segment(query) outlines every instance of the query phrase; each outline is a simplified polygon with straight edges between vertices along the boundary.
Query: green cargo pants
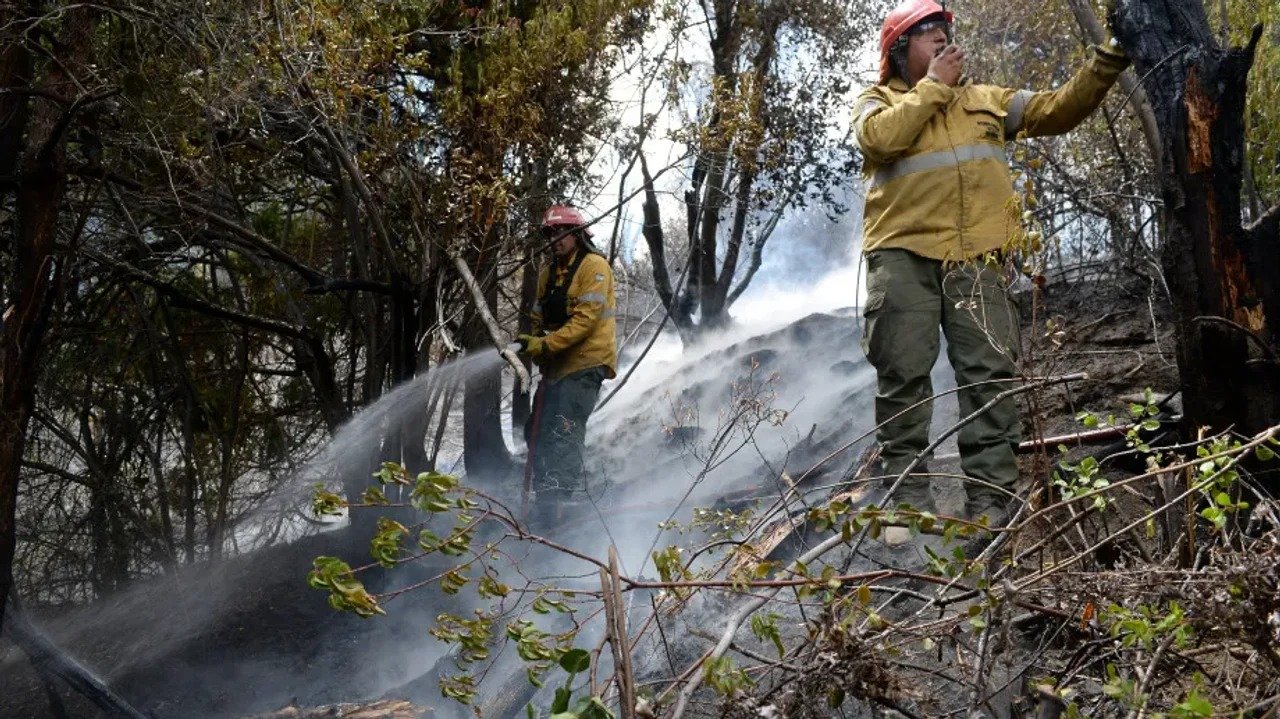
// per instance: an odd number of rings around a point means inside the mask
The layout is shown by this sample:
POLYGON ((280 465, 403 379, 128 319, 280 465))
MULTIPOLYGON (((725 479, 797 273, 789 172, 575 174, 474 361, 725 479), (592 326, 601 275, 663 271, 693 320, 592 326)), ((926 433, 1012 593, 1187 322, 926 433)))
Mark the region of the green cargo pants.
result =
POLYGON ((583 473, 583 454, 587 421, 594 407, 607 371, 604 367, 593 367, 573 373, 553 381, 543 381, 526 434, 532 453, 532 487, 540 496, 558 493, 569 493, 584 490, 583 473))
MULTIPOLYGON (((947 264, 898 249, 883 249, 866 253, 868 275, 862 348, 879 375, 875 411, 883 472, 896 478, 928 445, 933 402, 922 402, 933 394, 930 372, 939 354, 939 325, 947 339, 947 355, 956 377, 960 418, 970 415, 1013 384, 1009 382, 970 384, 1014 378, 1018 339, 1018 311, 1009 296, 998 267, 976 260, 961 264, 947 264)), ((979 481, 965 486, 971 500, 1000 493, 981 486, 981 481, 1012 491, 1018 472, 1014 450, 1022 435, 1016 402, 1010 397, 959 431, 958 440, 963 473, 979 481)), ((926 480, 910 479, 901 486, 897 497, 914 505, 929 507, 926 480)))

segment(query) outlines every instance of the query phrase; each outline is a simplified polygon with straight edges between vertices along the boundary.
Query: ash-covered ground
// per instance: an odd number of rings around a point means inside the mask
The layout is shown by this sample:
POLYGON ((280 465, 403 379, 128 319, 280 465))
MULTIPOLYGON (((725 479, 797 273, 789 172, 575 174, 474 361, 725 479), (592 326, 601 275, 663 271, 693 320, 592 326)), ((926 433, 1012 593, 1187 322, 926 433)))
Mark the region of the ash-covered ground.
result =
MULTIPOLYGON (((608 545, 617 546, 623 574, 636 578, 657 576, 650 553, 689 538, 657 527, 668 519, 687 526, 694 507, 766 507, 800 478, 817 493, 834 491, 851 476, 871 439, 874 374, 859 349, 860 322, 855 311, 815 313, 764 332, 741 328, 668 364, 649 366, 599 412, 589 433, 592 505, 549 531, 555 541, 603 560, 608 545), (817 473, 806 471, 839 450, 817 473)), ((157 717, 234 717, 281 709, 394 697, 433 707, 441 717, 468 713, 440 697, 436 681, 451 663, 427 630, 441 611, 466 612, 469 599, 427 588, 387 603, 388 616, 365 620, 334 612, 304 581, 314 556, 332 553, 362 563, 345 531, 329 531, 213 566, 188 567, 81 608, 33 607, 31 613, 53 640, 100 675, 136 707, 157 717)), ((1024 332, 1039 361, 1053 360, 1052 372, 1087 368, 1095 379, 1081 389, 1045 393, 1037 404, 1039 424, 1051 432, 1069 428, 1072 407, 1107 401, 1148 386, 1169 390, 1171 340, 1150 317, 1143 294, 1109 287, 1053 293, 1034 321, 1027 306, 1024 332), (1054 314, 1076 335, 1042 341, 1044 319, 1054 314)), ((738 600, 709 594, 682 611, 680 639, 661 648, 648 639, 637 653, 637 673, 654 679, 704 650, 738 600)), ((52 717, 46 689, 20 652, 7 643, 1 645, 0 716, 52 717)), ((510 681, 518 665, 507 651, 484 678, 478 703, 496 717, 522 711, 530 693, 510 681)), ((557 574, 591 587, 594 568, 548 551, 531 549, 513 554, 523 574, 557 574)), ((840 558, 846 570, 924 561, 920 546, 893 551, 871 541, 840 558)), ((428 576, 444 565, 433 559, 414 569, 387 574, 378 569, 366 581, 374 591, 393 589, 428 576)), ((937 490, 943 513, 959 510, 960 481, 943 479, 937 490)), ((935 408, 935 432, 955 420, 955 402, 949 394, 935 408)), ((484 488, 514 505, 519 497, 518 478, 484 488)), ((795 555, 815 541, 803 528, 778 551, 795 555)), ((71 716, 94 716, 84 700, 59 689, 71 716)), ((953 387, 944 358, 934 372, 937 392, 953 387)), ((875 501, 880 485, 868 482, 857 501, 875 501)), ((941 475, 950 472, 944 459, 933 465, 941 475)))

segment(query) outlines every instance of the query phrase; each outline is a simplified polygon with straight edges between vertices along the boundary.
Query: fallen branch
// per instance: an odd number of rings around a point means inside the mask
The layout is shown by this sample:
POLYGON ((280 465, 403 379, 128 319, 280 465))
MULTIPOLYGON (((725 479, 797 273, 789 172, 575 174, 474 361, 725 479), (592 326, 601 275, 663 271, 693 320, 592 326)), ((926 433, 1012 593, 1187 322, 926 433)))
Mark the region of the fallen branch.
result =
POLYGON ((626 612, 621 598, 619 566, 616 548, 611 546, 609 550, 609 571, 601 569, 601 576, 605 610, 606 630, 614 661, 614 673, 619 693, 619 714, 622 719, 634 719, 636 703, 634 691, 634 677, 631 663, 630 648, 626 626, 626 612))
POLYGON ((1015 451, 1020 454, 1029 454, 1046 447, 1051 448, 1060 444, 1067 445, 1077 445, 1098 443, 1104 441, 1124 437, 1133 425, 1127 424, 1118 426, 1024 441, 1018 445, 1015 451))
POLYGON ((461 277, 471 293, 479 316, 499 353, 514 370, 520 390, 527 391, 531 386, 530 376, 514 352, 507 347, 507 341, 503 337, 496 320, 489 309, 483 291, 465 261, 458 254, 453 254, 451 258, 461 277))

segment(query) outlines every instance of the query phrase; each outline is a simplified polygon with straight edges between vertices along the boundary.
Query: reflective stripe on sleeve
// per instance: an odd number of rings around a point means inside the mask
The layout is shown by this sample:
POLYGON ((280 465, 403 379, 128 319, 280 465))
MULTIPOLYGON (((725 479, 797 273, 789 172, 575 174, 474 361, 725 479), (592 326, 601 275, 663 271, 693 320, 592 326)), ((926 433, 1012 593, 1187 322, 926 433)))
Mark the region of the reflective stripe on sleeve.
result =
POLYGON ((855 108, 856 122, 860 123, 861 121, 865 120, 868 115, 875 110, 887 106, 883 103, 874 99, 869 99, 864 101, 861 105, 855 108))
POLYGON ((579 296, 577 299, 578 302, 605 303, 606 299, 604 295, 600 293, 587 293, 579 296))
POLYGON ((1008 108, 1004 123, 1005 127, 1006 137, 1010 137, 1022 129, 1023 118, 1027 104, 1030 99, 1035 93, 1028 90, 1020 90, 1014 94, 1008 108))

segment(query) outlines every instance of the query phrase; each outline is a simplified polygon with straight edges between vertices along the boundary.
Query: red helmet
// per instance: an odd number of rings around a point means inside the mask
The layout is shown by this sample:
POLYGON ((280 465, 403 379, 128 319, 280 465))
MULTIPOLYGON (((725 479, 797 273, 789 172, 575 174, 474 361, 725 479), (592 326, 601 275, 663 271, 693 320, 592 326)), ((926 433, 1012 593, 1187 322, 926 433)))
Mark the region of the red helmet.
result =
POLYGON ((580 227, 587 237, 591 237, 592 233, 587 225, 587 221, 578 208, 566 205, 553 205, 546 211, 541 225, 544 231, 550 229, 569 227, 580 227))
POLYGON ((890 58, 890 52, 895 42, 915 24, 932 15, 943 15, 947 23, 953 23, 954 15, 932 0, 905 0, 892 10, 886 17, 880 34, 880 83, 887 83, 892 73, 890 58))

